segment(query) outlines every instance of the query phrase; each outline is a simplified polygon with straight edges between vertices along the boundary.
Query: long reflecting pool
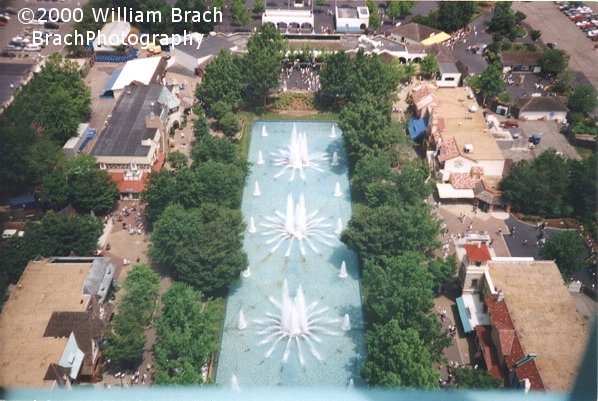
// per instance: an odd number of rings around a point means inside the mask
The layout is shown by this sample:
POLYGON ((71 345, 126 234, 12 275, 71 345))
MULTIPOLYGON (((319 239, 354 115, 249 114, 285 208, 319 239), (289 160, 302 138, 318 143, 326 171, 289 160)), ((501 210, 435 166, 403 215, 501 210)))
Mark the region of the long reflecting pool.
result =
POLYGON ((231 387, 283 385, 321 385, 346 386, 360 383, 359 373, 365 358, 360 288, 356 255, 340 242, 340 233, 351 217, 351 203, 346 158, 340 129, 333 122, 254 122, 248 160, 253 164, 243 193, 242 210, 247 226, 244 244, 249 260, 249 267, 229 293, 216 379, 218 384, 231 387))

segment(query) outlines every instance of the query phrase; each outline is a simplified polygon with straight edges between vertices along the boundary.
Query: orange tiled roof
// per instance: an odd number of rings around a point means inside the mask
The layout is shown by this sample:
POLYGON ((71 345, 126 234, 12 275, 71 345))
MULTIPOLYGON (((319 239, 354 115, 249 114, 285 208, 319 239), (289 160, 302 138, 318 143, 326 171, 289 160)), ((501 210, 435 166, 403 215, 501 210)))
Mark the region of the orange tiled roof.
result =
POLYGON ((492 259, 488 247, 484 244, 466 244, 464 245, 467 257, 469 261, 482 261, 480 262, 488 261, 492 259))
POLYGON ((450 175, 449 181, 453 187, 453 188, 458 189, 473 189, 476 184, 476 180, 468 173, 454 173, 453 171, 450 175))
POLYGON ((125 172, 110 172, 109 174, 116 183, 117 183, 120 193, 139 193, 143 191, 145 187, 147 180, 147 174, 143 174, 142 180, 125 180, 125 172))
POLYGON ((439 149, 441 149, 438 158, 440 162, 444 162, 460 155, 459 151, 458 146, 454 137, 451 138, 443 142, 439 149))
POLYGON ((472 166, 470 172, 471 174, 476 175, 483 175, 484 173, 484 171, 483 166, 472 166))

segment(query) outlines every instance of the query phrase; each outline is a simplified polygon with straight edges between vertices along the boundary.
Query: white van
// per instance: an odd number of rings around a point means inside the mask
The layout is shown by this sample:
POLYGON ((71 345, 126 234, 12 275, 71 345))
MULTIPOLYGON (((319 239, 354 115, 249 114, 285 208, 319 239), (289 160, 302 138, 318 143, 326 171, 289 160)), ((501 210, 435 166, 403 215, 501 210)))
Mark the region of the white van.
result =
POLYGON ((17 230, 15 229, 7 229, 5 230, 4 230, 2 235, 2 239, 6 239, 11 238, 17 234, 17 230))

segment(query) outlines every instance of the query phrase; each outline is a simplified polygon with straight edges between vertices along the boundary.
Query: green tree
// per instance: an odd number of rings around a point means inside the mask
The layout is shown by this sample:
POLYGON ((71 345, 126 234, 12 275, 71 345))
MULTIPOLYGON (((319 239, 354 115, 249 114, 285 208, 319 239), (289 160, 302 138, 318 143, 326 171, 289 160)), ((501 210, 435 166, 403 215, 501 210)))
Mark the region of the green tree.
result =
POLYGON ((576 87, 573 93, 569 97, 567 101, 567 105, 571 111, 577 113, 588 114, 594 110, 598 105, 598 94, 596 90, 592 85, 586 84, 581 84, 576 87))
POLYGON ((265 101, 271 89, 275 88, 279 83, 279 74, 282 60, 284 55, 283 50, 286 47, 284 41, 277 29, 271 24, 263 24, 250 38, 247 43, 247 52, 243 58, 242 69, 242 81, 246 84, 245 89, 246 99, 249 105, 256 101, 265 101))
POLYGON ((14 125, 4 119, 0 119, 0 181, 2 184, 2 193, 0 197, 5 199, 13 195, 19 195, 28 191, 31 185, 39 183, 37 178, 32 176, 30 164, 33 156, 32 146, 31 145, 35 140, 35 134, 32 129, 24 125, 14 125))
POLYGON ((504 195, 513 205, 513 209, 526 213, 558 217, 571 215, 572 210, 566 201, 570 175, 570 166, 567 160, 552 150, 548 150, 532 161, 520 161, 513 165, 508 176, 504 177, 499 185, 504 195))
POLYGON ((500 387, 502 383, 502 380, 494 377, 485 369, 476 369, 466 366, 458 366, 451 369, 451 373, 454 377, 454 387, 461 389, 495 389, 500 387))
POLYGON ((372 0, 367 0, 366 4, 368 8, 369 12, 369 29, 377 30, 380 26, 381 21, 380 20, 380 16, 378 12, 378 4, 372 0))
POLYGON ((360 49, 356 55, 353 64, 353 70, 348 78, 348 88, 351 100, 357 101, 368 94, 376 97, 378 103, 392 102, 396 95, 396 89, 402 78, 402 71, 398 64, 385 62, 383 59, 376 55, 367 55, 360 49))
POLYGON ((202 112, 202 114, 198 116, 198 119, 194 121, 193 125, 194 133, 195 137, 198 138, 205 136, 209 136, 210 135, 210 131, 207 118, 206 118, 204 114, 202 112))
POLYGON ((563 231, 552 234, 541 248, 539 254, 543 259, 554 260, 563 276, 568 278, 574 272, 583 270, 588 267, 587 257, 589 252, 584 240, 576 231, 563 231))
MULTIPOLYGON (((181 21, 182 22, 167 24, 165 20, 162 24, 160 33, 168 33, 168 25, 173 25, 173 33, 183 34, 185 30, 194 32, 207 33, 214 31, 214 22, 203 18, 199 21, 194 21, 190 19, 181 21)), ((177 0, 174 6, 181 9, 182 13, 189 11, 195 11, 203 13, 208 10, 209 4, 204 0, 177 0)), ((167 2, 163 0, 160 0, 160 9, 164 8, 168 8, 163 14, 163 19, 169 18, 171 11, 167 2), (166 7, 162 6, 163 3, 166 7)), ((211 6, 216 7, 216 4, 211 6)))
POLYGON ((568 66, 569 57, 563 50, 559 49, 547 49, 542 53, 541 62, 542 74, 547 75, 552 75, 556 76, 565 70, 568 66))
POLYGON ((181 203, 188 207, 197 206, 202 203, 212 203, 226 207, 236 208, 240 205, 241 195, 245 174, 241 169, 234 165, 229 165, 214 161, 209 161, 195 166, 188 180, 177 178, 177 189, 179 194, 178 198, 181 203), (198 199, 199 203, 195 203, 194 199, 198 199))
POLYGON ((93 254, 97 248, 98 240, 101 235, 103 230, 101 222, 96 218, 89 216, 82 216, 60 217, 51 213, 47 213, 42 219, 40 224, 31 223, 27 225, 24 236, 30 255, 40 255, 44 257, 57 256, 68 256, 72 254, 79 256, 88 256, 93 254))
POLYGON ((392 0, 387 3, 386 15, 391 18, 392 18, 393 22, 397 19, 402 17, 405 14, 415 5, 415 1, 406 1, 392 0))
POLYGON ((231 11, 233 20, 239 25, 246 25, 252 21, 252 17, 251 13, 245 4, 245 0, 232 0, 231 7, 231 11))
POLYGON ((247 256, 242 250, 242 235, 244 227, 240 210, 227 209, 210 204, 204 204, 198 209, 186 211, 180 206, 174 205, 167 207, 160 218, 155 224, 151 239, 153 244, 150 253, 153 259, 162 265, 172 267, 175 273, 180 280, 207 294, 221 293, 236 279, 247 264, 247 256))
POLYGON ((157 336, 155 348, 156 360, 156 384, 196 384, 203 383, 200 368, 208 363, 211 355, 217 351, 219 336, 218 327, 224 311, 219 307, 218 303, 210 300, 202 304, 201 299, 201 293, 182 283, 174 283, 164 295, 162 299, 163 308, 156 324, 157 336))
POLYGON ((514 41, 516 37, 517 25, 517 20, 514 12, 512 11, 510 2, 503 1, 495 3, 493 15, 489 25, 488 31, 508 38, 512 41, 514 41))
POLYGON ((186 155, 179 151, 174 151, 169 154, 167 158, 167 162, 170 164, 173 169, 178 170, 187 166, 188 162, 188 159, 186 155))
POLYGON ((575 76, 575 72, 572 68, 567 68, 561 72, 557 75, 556 79, 553 84, 550 88, 550 91, 560 94, 565 94, 569 93, 571 85, 575 76))
POLYGON ((433 367, 430 352, 418 336, 417 331, 410 328, 403 330, 397 321, 393 319, 385 325, 377 325, 366 333, 366 340, 368 351, 368 359, 362 370, 362 375, 368 384, 372 386, 398 387, 431 388, 438 386, 438 371, 433 367))
POLYGON ((345 51, 341 51, 327 55, 325 59, 325 63, 320 73, 320 79, 322 87, 322 91, 324 94, 334 98, 345 97, 350 95, 350 92, 347 83, 351 74, 353 71, 353 63, 350 56, 345 51))
POLYGON ((474 12, 476 6, 474 2, 466 1, 444 1, 438 3, 438 28, 450 33, 459 29, 468 24, 474 12))
POLYGON ((597 221, 597 210, 596 195, 598 192, 598 155, 594 151, 591 157, 579 161, 571 160, 571 175, 569 181, 568 198, 568 202, 574 210, 576 217, 589 227, 595 226, 597 221))
POLYGON ((420 64, 420 72, 424 77, 428 79, 432 77, 439 71, 439 67, 437 59, 435 55, 430 53, 425 56, 422 60, 420 64))
POLYGON ((209 161, 214 161, 229 164, 237 164, 240 160, 238 152, 234 144, 227 140, 216 138, 210 136, 199 137, 191 151, 191 157, 195 165, 209 161))
POLYGON ((237 65, 234 61, 229 51, 225 49, 221 49, 217 56, 206 66, 201 85, 197 86, 196 93, 196 97, 208 105, 212 105, 219 101, 223 101, 231 106, 235 106, 241 98, 241 78, 240 71, 237 65))
POLYGON ((357 208, 347 227, 341 235, 341 240, 351 249, 358 253, 362 259, 374 259, 385 256, 389 257, 398 256, 405 252, 411 251, 427 253, 439 245, 437 237, 440 223, 430 214, 429 209, 423 205, 413 205, 399 209, 392 207, 380 207, 376 208, 362 207, 357 208))
POLYGON ((111 209, 119 193, 118 187, 107 172, 101 169, 97 166, 95 157, 90 155, 80 155, 75 158, 68 161, 65 167, 65 173, 66 179, 71 189, 70 201, 77 210, 85 212, 91 211, 102 213, 111 209))
POLYGON ((239 121, 236 115, 232 111, 224 114, 218 123, 223 132, 225 136, 231 138, 238 134, 241 128, 239 121))
POLYGON ((265 5, 264 0, 255 0, 254 3, 254 5, 252 9, 252 12, 256 14, 260 14, 264 12, 265 10, 265 5))
POLYGON ((505 85, 503 78, 502 67, 499 62, 495 62, 487 67, 479 76, 474 76, 470 79, 469 83, 475 91, 476 90, 483 98, 483 104, 486 105, 487 100, 492 100, 505 91, 505 85))
POLYGON ((532 41, 535 42, 541 37, 541 31, 537 30, 531 30, 529 33, 532 41))
POLYGON ((145 209, 144 214, 146 219, 150 225, 156 221, 167 206, 175 199, 176 193, 176 180, 170 172, 164 168, 157 172, 150 172, 147 184, 145 189, 141 194, 141 199, 145 205, 145 209))
POLYGON ((159 283, 159 276, 145 265, 141 264, 132 267, 123 283, 125 294, 119 306, 119 310, 112 323, 110 329, 105 336, 106 342, 103 346, 103 353, 111 360, 114 365, 126 368, 131 368, 141 362, 146 341, 143 327, 150 323, 158 293, 159 283))

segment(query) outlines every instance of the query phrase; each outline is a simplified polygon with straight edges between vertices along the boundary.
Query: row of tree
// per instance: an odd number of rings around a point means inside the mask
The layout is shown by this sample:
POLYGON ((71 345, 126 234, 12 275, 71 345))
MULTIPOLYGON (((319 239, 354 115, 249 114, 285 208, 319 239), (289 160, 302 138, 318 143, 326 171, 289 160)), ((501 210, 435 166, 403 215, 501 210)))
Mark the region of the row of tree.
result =
POLYGON ((202 368, 208 364, 212 355, 217 351, 219 340, 219 326, 223 315, 222 304, 216 301, 210 300, 202 303, 202 294, 184 283, 174 283, 162 297, 162 310, 156 324, 157 334, 156 344, 154 349, 156 357, 155 374, 155 384, 179 385, 203 383, 202 368))
POLYGON ((475 12, 477 3, 469 1, 443 1, 438 3, 438 9, 431 12, 427 15, 417 15, 413 17, 413 21, 425 25, 450 33, 460 29, 468 24, 475 12))
POLYGON ((3 190, 0 197, 5 198, 27 192, 42 182, 44 175, 49 171, 53 171, 63 160, 62 147, 65 141, 77 134, 78 124, 89 117, 91 100, 89 90, 81 78, 76 63, 63 59, 57 54, 48 57, 41 71, 35 75, 31 81, 18 92, 12 104, 0 117, 0 180, 3 190))
POLYGON ((430 251, 438 245, 439 222, 434 218, 424 200, 430 193, 430 187, 426 182, 429 172, 424 163, 414 160, 410 142, 406 139, 405 126, 391 120, 391 105, 397 86, 404 77, 405 67, 393 64, 390 69, 376 56, 367 56, 360 51, 354 61, 342 53, 329 56, 321 74, 323 93, 342 105, 339 122, 350 158, 352 192, 355 203, 353 216, 340 239, 358 254, 361 262, 368 359, 362 370, 362 375, 370 385, 414 387, 435 387, 438 383, 438 374, 433 363, 440 360, 443 348, 448 345, 449 339, 432 313, 434 288, 451 277, 454 270, 454 259, 438 260, 430 258, 430 251))
POLYGON ((105 335, 105 342, 101 345, 106 358, 110 359, 114 366, 119 366, 125 368, 132 368, 141 362, 146 341, 144 330, 147 325, 151 322, 158 296, 159 278, 157 274, 143 263, 132 267, 123 283, 125 294, 119 305, 118 312, 112 321, 110 329, 105 335))

